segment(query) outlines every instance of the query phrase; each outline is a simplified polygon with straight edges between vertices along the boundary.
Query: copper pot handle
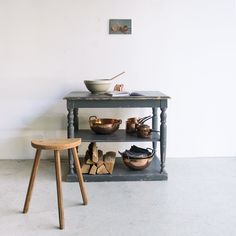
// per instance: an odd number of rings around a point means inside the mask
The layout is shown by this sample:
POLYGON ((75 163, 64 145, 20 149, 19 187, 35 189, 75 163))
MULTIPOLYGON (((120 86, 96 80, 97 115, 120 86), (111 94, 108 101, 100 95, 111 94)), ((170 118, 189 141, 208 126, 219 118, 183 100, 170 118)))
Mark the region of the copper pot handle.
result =
POLYGON ((150 129, 150 132, 155 132, 160 133, 160 131, 152 129, 150 129))
POLYGON ((96 120, 97 118, 97 116, 90 116, 89 119, 89 121, 96 120))
POLYGON ((140 125, 145 123, 143 122, 145 122, 153 117, 151 116, 153 115, 151 115, 138 119, 138 124, 140 125))
POLYGON ((151 155, 152 157, 155 153, 155 150, 151 148, 146 148, 146 150, 150 150, 151 151, 151 155))
POLYGON ((121 156, 123 155, 123 152, 118 151, 121 156))

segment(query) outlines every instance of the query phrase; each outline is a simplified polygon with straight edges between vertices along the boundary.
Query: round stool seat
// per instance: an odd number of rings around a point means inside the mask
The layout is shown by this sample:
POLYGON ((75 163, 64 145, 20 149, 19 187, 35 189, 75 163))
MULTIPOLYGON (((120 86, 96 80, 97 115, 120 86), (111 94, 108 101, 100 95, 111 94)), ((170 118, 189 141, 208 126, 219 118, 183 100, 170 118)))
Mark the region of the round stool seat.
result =
POLYGON ((57 139, 39 140, 35 140, 31 141, 31 145, 35 148, 37 149, 50 150, 63 150, 72 148, 80 145, 81 143, 81 138, 73 138, 68 139, 57 139))

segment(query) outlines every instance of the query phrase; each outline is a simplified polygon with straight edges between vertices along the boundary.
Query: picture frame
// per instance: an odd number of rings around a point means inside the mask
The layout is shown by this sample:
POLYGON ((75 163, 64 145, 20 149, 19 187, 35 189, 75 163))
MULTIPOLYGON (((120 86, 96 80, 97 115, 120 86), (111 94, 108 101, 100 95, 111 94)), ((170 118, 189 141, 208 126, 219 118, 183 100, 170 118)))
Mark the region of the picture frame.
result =
POLYGON ((110 19, 109 22, 109 34, 131 34, 132 32, 132 23, 131 19, 110 19))

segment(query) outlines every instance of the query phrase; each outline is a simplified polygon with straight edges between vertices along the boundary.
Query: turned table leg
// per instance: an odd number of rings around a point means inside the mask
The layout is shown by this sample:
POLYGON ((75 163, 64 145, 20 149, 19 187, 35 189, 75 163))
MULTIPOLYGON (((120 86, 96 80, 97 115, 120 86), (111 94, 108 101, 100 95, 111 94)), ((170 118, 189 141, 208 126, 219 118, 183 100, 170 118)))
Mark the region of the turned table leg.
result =
POLYGON ((73 110, 74 118, 74 133, 77 133, 79 129, 79 120, 78 113, 79 109, 78 108, 74 108, 73 110))
MULTIPOLYGON (((152 116, 153 114, 152 119, 152 128, 153 130, 157 130, 157 109, 158 108, 154 107, 152 109, 152 116)), ((157 150, 157 141, 154 141, 152 142, 153 150, 156 154, 157 150)))
MULTIPOLYGON (((67 137, 70 138, 74 138, 74 110, 68 108, 67 123, 67 137)), ((74 171, 74 162, 71 149, 68 150, 69 166, 69 175, 73 175, 75 174, 74 171)))
POLYGON ((166 145, 167 133, 166 116, 167 118, 166 111, 167 107, 161 107, 161 112, 160 116, 161 120, 160 131, 160 151, 161 167, 161 172, 163 172, 165 167, 166 153, 166 145))

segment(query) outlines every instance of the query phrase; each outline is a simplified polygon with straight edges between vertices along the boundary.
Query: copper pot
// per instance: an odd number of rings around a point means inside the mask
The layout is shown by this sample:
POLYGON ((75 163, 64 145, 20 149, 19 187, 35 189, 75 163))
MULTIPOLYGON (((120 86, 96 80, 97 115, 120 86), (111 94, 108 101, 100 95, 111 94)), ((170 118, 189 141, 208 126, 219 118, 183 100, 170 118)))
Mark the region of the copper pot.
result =
POLYGON ((133 118, 128 118, 128 120, 126 122, 126 132, 131 134, 136 132, 137 127, 142 124, 148 120, 152 118, 152 116, 147 116, 142 118, 131 117, 133 118))
POLYGON ((154 132, 158 132, 158 131, 151 129, 149 125, 143 124, 141 125, 140 125, 136 127, 137 137, 143 138, 147 138, 151 137, 151 133, 154 132))
POLYGON ((151 126, 149 126, 145 124, 137 126, 137 136, 143 138, 149 138, 151 135, 151 131, 152 131, 150 127, 151 126))
POLYGON ((132 117, 134 118, 128 118, 128 120, 126 122, 126 132, 131 134, 136 132, 136 126, 138 123, 138 118, 132 117))
POLYGON ((90 128, 96 133, 99 134, 109 134, 114 133, 117 129, 118 131, 119 126, 122 122, 123 121, 119 119, 103 118, 102 119, 95 117, 97 116, 90 116, 89 119, 90 128))

